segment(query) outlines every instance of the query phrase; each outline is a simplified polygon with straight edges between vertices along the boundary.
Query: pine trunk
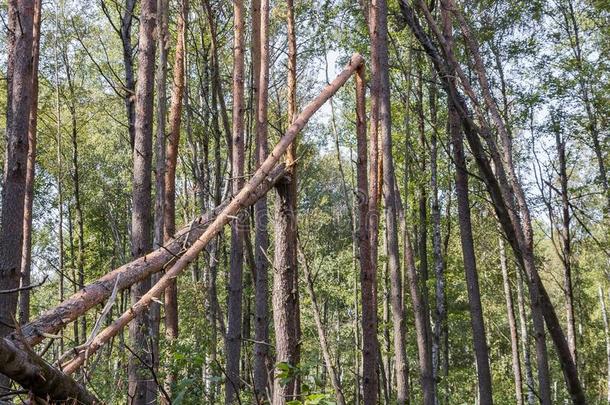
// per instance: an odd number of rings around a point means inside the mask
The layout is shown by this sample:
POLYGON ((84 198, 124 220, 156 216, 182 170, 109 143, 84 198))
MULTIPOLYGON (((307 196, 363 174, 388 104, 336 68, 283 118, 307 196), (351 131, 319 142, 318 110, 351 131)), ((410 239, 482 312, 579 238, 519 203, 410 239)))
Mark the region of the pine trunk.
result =
MULTIPOLYGON (((157 12, 157 0, 144 0, 141 7, 137 82, 135 104, 135 131, 133 161, 133 181, 131 233, 131 252, 134 259, 149 253, 152 247, 152 237, 151 210, 152 206, 151 191, 152 150, 153 126, 155 54, 156 43, 155 36, 157 12)), ((148 313, 142 313, 129 326, 130 343, 133 353, 129 359, 129 380, 128 403, 144 405, 148 403, 149 380, 152 378, 146 365, 150 362, 150 346, 148 341, 150 324, 148 313)), ((131 287, 131 302, 136 303, 151 287, 150 275, 131 287)))
MULTIPOLYGON (((246 222, 241 216, 231 222, 231 248, 227 300, 228 326, 225 345, 226 355, 226 372, 225 401, 227 405, 234 403, 239 396, 241 382, 240 377, 240 361, 242 338, 242 303, 243 281, 243 247, 245 226, 246 222)), ((233 9, 234 17, 233 80, 233 120, 231 148, 232 152, 232 178, 231 182, 233 195, 237 195, 244 183, 244 50, 245 11, 243 0, 235 0, 233 9)))

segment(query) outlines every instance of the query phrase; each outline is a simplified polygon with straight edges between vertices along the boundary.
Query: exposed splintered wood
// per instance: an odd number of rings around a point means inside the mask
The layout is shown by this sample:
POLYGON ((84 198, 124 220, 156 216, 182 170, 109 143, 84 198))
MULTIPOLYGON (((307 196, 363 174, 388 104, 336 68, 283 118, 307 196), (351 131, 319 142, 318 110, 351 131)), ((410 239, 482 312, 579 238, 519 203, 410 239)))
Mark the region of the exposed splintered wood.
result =
POLYGON ((29 349, 20 348, 8 338, 2 338, 0 342, 0 359, 1 373, 25 387, 38 397, 54 401, 75 401, 80 404, 101 404, 101 402, 73 379, 47 363, 29 349))
POLYGON ((65 373, 71 373, 78 369, 84 362, 86 358, 94 353, 114 336, 136 316, 146 311, 151 302, 158 298, 173 279, 179 275, 197 256, 205 247, 235 216, 241 210, 255 202, 251 198, 261 184, 266 181, 270 183, 273 179, 269 176, 276 163, 311 117, 349 78, 364 61, 363 57, 355 53, 351 58, 349 63, 339 75, 315 98, 306 106, 276 145, 271 153, 237 195, 233 197, 201 235, 183 255, 168 269, 163 277, 135 304, 104 330, 91 342, 86 353, 82 352, 64 367, 65 373))

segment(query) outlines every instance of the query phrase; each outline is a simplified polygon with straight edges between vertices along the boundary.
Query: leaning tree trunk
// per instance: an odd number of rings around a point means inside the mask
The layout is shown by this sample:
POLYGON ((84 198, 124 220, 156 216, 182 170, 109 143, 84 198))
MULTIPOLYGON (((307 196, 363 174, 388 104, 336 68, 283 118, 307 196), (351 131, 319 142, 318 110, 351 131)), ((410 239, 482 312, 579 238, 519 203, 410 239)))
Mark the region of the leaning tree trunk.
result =
MULTIPOLYGON (((9 62, 6 135, 7 142, 2 185, 2 202, 0 226, 0 290, 9 290, 18 288, 20 280, 20 270, 22 254, 24 210, 28 145, 28 136, 30 112, 32 105, 32 79, 33 65, 32 61, 34 0, 11 0, 8 4, 9 35, 8 42, 8 62, 9 62)), ((18 291, 0 295, 0 337, 10 333, 14 324, 18 300, 18 291)), ((0 394, 10 385, 6 378, 0 375, 0 394)))
MULTIPOLYGON (((578 404, 585 404, 585 395, 574 363, 557 315, 542 281, 536 267, 533 250, 533 229, 525 195, 512 164, 510 141, 489 91, 484 99, 485 105, 491 112, 500 134, 504 155, 500 155, 498 145, 494 138, 484 135, 493 132, 477 108, 476 112, 482 119, 475 122, 469 108, 456 85, 449 81, 448 68, 454 69, 460 78, 460 82, 469 97, 478 105, 482 103, 474 93, 469 81, 439 31, 425 3, 419 0, 418 5, 423 11, 429 25, 443 49, 443 57, 428 34, 424 31, 410 5, 405 0, 400 3, 403 16, 418 40, 432 61, 443 82, 444 89, 451 98, 458 111, 462 125, 483 180, 493 201, 494 210, 518 261, 526 273, 532 299, 532 306, 539 360, 544 360, 546 353, 544 334, 544 322, 545 322, 559 358, 567 388, 574 402, 578 404), (493 169, 488 158, 493 158, 493 169)), ((485 71, 480 58, 475 58, 476 69, 482 89, 486 87, 485 71)), ((538 374, 542 383, 540 392, 544 403, 549 403, 547 375, 538 374)), ((468 36, 468 27, 458 9, 446 1, 460 21, 463 36, 468 36)), ((475 41, 473 46, 469 45, 472 54, 478 55, 478 48, 475 41)), ((472 43, 472 36, 465 42, 472 43)))
MULTIPOLYGON (((454 155, 456 170, 455 180, 457 199, 461 246, 467 285, 471 319, 473 342, 476 362, 480 403, 484 405, 491 405, 493 402, 488 349, 486 338, 476 262, 472 231, 468 184, 468 176, 463 141, 463 137, 460 127, 459 117, 456 110, 456 106, 449 99, 449 128, 454 155)), ((452 36, 446 36, 451 47, 452 36)))
MULTIPOLYGON (((131 240, 131 252, 134 259, 149 253, 152 247, 151 201, 152 138, 153 127, 155 54, 156 42, 155 38, 157 5, 157 0, 144 0, 141 7, 139 43, 139 54, 135 106, 135 131, 133 161, 133 178, 131 240)), ((149 333, 149 317, 147 313, 141 313, 128 327, 133 354, 129 357, 129 381, 128 400, 130 404, 147 404, 149 381, 152 377, 145 363, 150 362, 149 333)), ((151 288, 150 276, 131 287, 131 299, 134 304, 151 288)))
MULTIPOLYGON (((349 63, 339 75, 316 97, 306 106, 276 145, 273 150, 241 190, 225 205, 217 207, 220 213, 212 212, 213 221, 182 254, 171 267, 166 270, 165 274, 137 303, 133 305, 109 326, 98 334, 91 342, 87 349, 79 352, 63 369, 68 374, 75 372, 84 362, 88 356, 92 355, 138 315, 144 313, 152 302, 159 297, 172 280, 180 274, 221 230, 231 221, 235 222, 236 215, 252 204, 281 179, 285 177, 286 172, 283 165, 274 166, 312 116, 349 78, 364 62, 363 57, 357 53, 352 55, 349 63)), ((103 284, 106 290, 112 289, 107 284, 103 284)), ((49 315, 58 315, 54 309, 49 315)), ((83 296, 91 292, 82 291, 83 296)), ((0 373, 3 366, 0 362, 0 373)), ((118 285, 120 281, 114 281, 118 285)))
POLYGON ((20 286, 25 289, 19 292, 19 311, 18 318, 20 325, 29 322, 30 312, 30 289, 26 287, 30 286, 31 274, 32 215, 34 191, 34 184, 36 153, 37 121, 38 97, 38 68, 39 62, 40 40, 41 0, 35 0, 34 6, 32 60, 33 65, 32 72, 32 104, 29 118, 27 163, 25 185, 22 258, 21 263, 21 275, 20 286))
MULTIPOLYGON (((243 246, 245 221, 241 217, 231 223, 231 249, 227 301, 228 325, 225 344, 226 356, 226 369, 225 404, 232 404, 239 396, 241 382, 240 377, 240 360, 242 337, 242 318, 243 246)), ((244 171, 244 48, 245 13, 243 0, 235 0, 234 6, 233 101, 233 122, 231 147, 232 151, 232 191, 234 195, 238 193, 244 183, 243 177, 244 171)))

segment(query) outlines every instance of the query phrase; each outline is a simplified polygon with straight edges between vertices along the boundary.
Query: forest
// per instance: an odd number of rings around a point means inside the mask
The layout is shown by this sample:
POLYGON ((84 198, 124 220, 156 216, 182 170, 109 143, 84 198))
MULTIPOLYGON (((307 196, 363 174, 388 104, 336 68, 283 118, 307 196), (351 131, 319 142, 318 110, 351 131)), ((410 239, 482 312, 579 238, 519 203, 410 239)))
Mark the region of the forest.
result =
POLYGON ((1 3, 0 104, 5 140, 1 142, 0 289, 0 404, 257 404, 289 405, 610 404, 610 2, 603 0, 9 0, 1 3))

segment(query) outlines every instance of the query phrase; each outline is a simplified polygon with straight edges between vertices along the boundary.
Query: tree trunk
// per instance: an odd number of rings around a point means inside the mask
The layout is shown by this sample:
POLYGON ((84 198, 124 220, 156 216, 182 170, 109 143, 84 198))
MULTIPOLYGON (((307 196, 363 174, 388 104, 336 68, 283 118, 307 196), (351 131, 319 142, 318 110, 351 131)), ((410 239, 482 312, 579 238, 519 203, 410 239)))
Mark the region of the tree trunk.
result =
MULTIPOLYGON (((254 381, 255 394, 259 403, 264 401, 269 392, 269 332, 268 263, 266 255, 269 247, 267 198, 263 196, 255 205, 254 209, 255 217, 255 261, 256 268, 255 299, 255 314, 254 381)), ((267 140, 268 136, 267 122, 269 62, 269 42, 268 38, 269 22, 269 0, 253 1, 253 12, 256 5, 260 7, 258 13, 253 13, 254 27, 258 26, 258 30, 253 30, 253 48, 254 72, 256 95, 256 118, 255 122, 256 134, 256 169, 266 159, 268 152, 267 140)))
MULTIPOLYGON (((80 183, 79 157, 78 140, 77 113, 77 104, 75 90, 75 84, 72 76, 73 72, 69 56, 67 46, 63 51, 64 64, 69 92, 68 108, 70 113, 71 123, 72 163, 71 174, 74 190, 74 208, 76 216, 77 238, 77 244, 76 267, 73 267, 76 276, 73 280, 77 285, 78 289, 84 288, 85 282, 84 268, 85 264, 85 251, 84 222, 81 198, 80 183)), ((75 333, 75 337, 76 341, 86 342, 87 338, 87 328, 86 317, 83 316, 80 320, 79 333, 75 333)), ((72 261, 74 257, 72 254, 72 261)))
POLYGON ((430 405, 435 403, 434 384, 432 377, 432 359, 430 349, 428 331, 430 330, 428 314, 421 295, 419 287, 419 279, 415 262, 413 250, 408 232, 404 232, 404 237, 403 246, 407 279, 411 296, 415 319, 416 341, 418 350, 420 373, 420 377, 424 398, 424 404, 430 405))
POLYGON ((461 245, 468 292, 474 348, 476 361, 480 402, 483 405, 489 405, 493 403, 489 359, 480 294, 470 215, 468 183, 468 177, 462 135, 459 125, 459 118, 450 100, 449 109, 449 124, 456 168, 456 177, 455 181, 456 187, 461 245))
MULTIPOLYGON (((157 46, 159 53, 156 73, 157 101, 156 107, 157 111, 157 121, 155 145, 156 156, 155 171, 155 192, 153 246, 159 247, 164 245, 164 207, 165 195, 166 125, 167 109, 166 96, 167 60, 169 37, 168 26, 169 0, 157 0, 157 9, 158 13, 157 22, 158 31, 157 46)), ((151 305, 150 316, 151 350, 152 367, 156 374, 159 369, 159 347, 161 312, 161 305, 155 302, 151 305)), ((150 382, 148 403, 156 403, 158 387, 155 380, 150 382)), ((151 276, 151 284, 155 284, 161 276, 157 273, 151 276)))
POLYGON ((506 254, 504 246, 504 241, 500 238, 499 244, 500 262, 503 279, 504 291, 506 303, 508 325, 509 327, 511 344, 512 364, 515 387, 515 393, 516 403, 519 405, 523 405, 522 376, 519 349, 519 340, 515 316, 514 304, 513 301, 508 272, 508 266, 506 254))
MULTIPOLYGON (((173 81, 169 119, 169 133, 166 148, 164 207, 163 208, 164 236, 165 242, 174 234, 175 230, 176 209, 175 205, 176 195, 175 185, 176 181, 176 171, 180 134, 185 78, 185 46, 188 12, 188 0, 182 0, 177 23, 177 39, 173 70, 173 81)), ((173 279, 164 296, 165 324, 165 332, 166 338, 170 343, 178 338, 178 299, 177 280, 173 279)), ((170 396, 176 380, 176 370, 168 370, 167 377, 164 383, 166 390, 170 396)))
MULTIPOLYGON (((447 359, 442 359, 442 354, 444 354, 443 346, 445 342, 447 333, 447 320, 445 290, 445 268, 442 250, 441 225, 441 216, 439 199, 438 194, 438 168, 437 123, 437 93, 436 84, 432 83, 430 86, 430 108, 432 124, 433 128, 430 142, 431 148, 430 170, 431 176, 430 184, 432 192, 431 219, 432 219, 433 237, 432 239, 434 259, 435 277, 435 295, 436 307, 434 315, 433 340, 432 352, 433 364, 433 373, 437 386, 441 378, 439 372, 441 363, 445 364, 447 359)), ((436 79, 436 75, 433 73, 433 83, 436 79)))
POLYGON ((6 338, 0 338, 0 371, 5 375, 18 383, 35 395, 42 399, 42 403, 47 403, 47 397, 55 403, 103 404, 98 400, 76 381, 59 370, 51 366, 43 359, 34 353, 31 349, 20 347, 16 341, 6 338))
POLYGON ((136 4, 136 0, 125 0, 123 12, 121 16, 121 23, 120 32, 123 55, 123 63, 125 71, 125 88, 124 103, 126 109, 130 144, 132 149, 134 148, 135 130, 135 85, 133 63, 133 47, 131 41, 131 30, 136 4))
POLYGON ((378 109, 377 117, 379 121, 375 128, 381 134, 383 174, 383 192, 385 208, 388 267, 390 273, 391 293, 391 304, 394 334, 395 375, 397 390, 397 404, 405 404, 408 399, 407 370, 404 312, 402 294, 402 280, 399 258, 395 177, 392 153, 391 126, 391 112, 389 88, 390 84, 389 79, 387 17, 387 5, 385 0, 375 0, 370 7, 374 11, 370 17, 371 30, 371 58, 375 68, 372 72, 373 77, 372 81, 377 85, 372 92, 371 97, 377 100, 375 104, 378 109))
MULTIPOLYGON (((30 112, 28 132, 28 145, 24 205, 23 237, 23 241, 21 265, 21 274, 20 287, 27 287, 30 285, 32 236, 32 215, 34 192, 34 184, 36 153, 37 120, 38 98, 38 68, 39 62, 40 40, 41 0, 35 0, 34 6, 33 29, 32 61, 33 65, 32 72, 32 104, 30 112)), ((19 313, 18 320, 21 325, 29 322, 30 312, 30 289, 24 289, 19 294, 19 313)))
POLYGON ((559 128, 557 128, 555 135, 558 158, 558 166, 561 196, 561 229, 559 230, 561 241, 560 258, 563 265, 563 288, 566 310, 567 334, 568 343, 574 364, 578 364, 577 357, 574 302, 572 275, 572 248, 570 226, 571 221, 568 182, 568 176, 566 158, 566 138, 559 133, 559 128))
MULTIPOLYGON (((58 207, 58 247, 59 289, 60 303, 64 302, 64 251, 63 228, 64 209, 63 196, 63 173, 62 150, 62 144, 61 127, 62 123, 60 97, 59 62, 59 46, 58 42, 59 32, 59 13, 56 9, 55 24, 55 33, 56 37, 54 45, 55 79, 56 136, 56 152, 57 172, 56 176, 58 193, 58 197, 57 201, 58 207)), ((64 347, 63 330, 61 330, 60 347, 62 354, 64 351, 64 347)))
MULTIPOLYGON (((290 176, 276 186, 277 196, 275 211, 275 243, 274 262, 273 301, 274 323, 276 338, 276 363, 286 363, 292 367, 298 367, 300 358, 299 350, 300 322, 298 290, 297 255, 297 220, 296 215, 297 201, 296 138, 287 149, 286 162, 290 176)), ((296 117, 296 59, 297 55, 293 0, 287 0, 288 66, 288 121, 291 125, 296 117)), ((299 390, 299 376, 295 374, 287 384, 283 384, 279 378, 275 378, 273 394, 273 405, 281 405, 292 400, 298 400, 299 390)))
POLYGON ((527 320, 525 308, 524 285, 520 269, 517 269, 516 273, 517 277, 517 299, 519 318, 522 351, 523 353, 527 392, 527 401, 528 405, 533 405, 537 402, 536 398, 534 378, 533 375, 531 359, 531 353, 529 341, 529 329, 527 324, 527 320))
MULTIPOLYGON (((149 253, 152 247, 151 201, 151 184, 154 93, 155 59, 155 50, 156 46, 155 31, 157 27, 157 0, 143 0, 141 6, 138 65, 135 107, 135 131, 133 161, 133 178, 131 236, 131 254, 134 259, 149 253)), ((151 376, 146 364, 150 362, 150 345, 148 339, 150 332, 150 320, 147 313, 141 313, 129 326, 129 333, 133 354, 129 359, 129 380, 128 403, 147 405, 149 384, 151 376)), ((150 288, 152 279, 148 276, 131 287, 131 300, 134 305, 150 288)))
MULTIPOLYGON (((277 196, 275 214, 275 255, 273 289, 273 305, 275 332, 276 363, 283 363, 295 368, 298 364, 295 357, 298 341, 296 337, 296 315, 297 308, 294 285, 294 274, 296 263, 288 260, 294 258, 296 247, 286 231, 292 231, 296 225, 294 221, 294 215, 292 211, 292 202, 289 197, 289 183, 292 179, 285 179, 276 185, 277 196)), ((292 376, 292 380, 284 384, 276 377, 273 393, 273 405, 281 405, 293 399, 296 376, 292 376)))
POLYGON ((362 311, 362 328, 363 338, 362 342, 363 370, 363 404, 368 405, 373 405, 377 404, 378 381, 377 376, 378 352, 377 329, 376 266, 371 257, 371 241, 372 223, 376 221, 376 211, 370 211, 371 201, 375 207, 374 199, 369 198, 369 194, 367 175, 366 107, 366 92, 365 71, 364 67, 360 67, 357 72, 356 79, 356 104, 357 166, 358 209, 359 213, 358 243, 359 253, 362 311))
MULTIPOLYGON (((231 245, 230 266, 227 299, 228 325, 225 344, 226 356, 226 384, 225 389, 226 395, 225 404, 233 404, 239 395, 241 383, 239 365, 242 339, 241 321, 242 317, 243 241, 246 221, 241 217, 231 222, 231 245)), ((233 122, 231 147, 232 151, 232 178, 231 182, 233 195, 237 195, 244 183, 243 175, 244 171, 244 50, 245 13, 243 0, 235 0, 234 5, 234 10, 233 87, 233 122)))
MULTIPOLYGON (((460 123, 456 105, 449 98, 449 129, 453 146, 456 169, 456 185, 459 219, 461 245, 467 284, 473 334, 473 341, 477 368, 479 401, 483 404, 493 404, 488 350, 485 333, 484 322, 478 280, 471 224, 468 190, 468 176, 463 145, 463 136, 460 129, 460 123)), ((451 48, 453 40, 451 30, 451 24, 447 9, 443 3, 443 34, 448 47, 451 48)), ((450 81, 455 79, 445 78, 450 81)))
MULTIPOLYGON (((23 240, 24 206, 26 187, 26 174, 28 147, 28 134, 30 113, 32 105, 32 77, 33 65, 32 61, 34 0, 9 0, 8 5, 8 27, 9 31, 8 46, 8 86, 6 136, 7 142, 2 185, 2 204, 0 226, 0 290, 11 290, 19 287, 23 240)), ((0 337, 5 336, 12 331, 15 320, 19 292, 0 294, 0 337)), ((9 384, 7 379, 0 375, 0 394, 4 393, 9 384)))

